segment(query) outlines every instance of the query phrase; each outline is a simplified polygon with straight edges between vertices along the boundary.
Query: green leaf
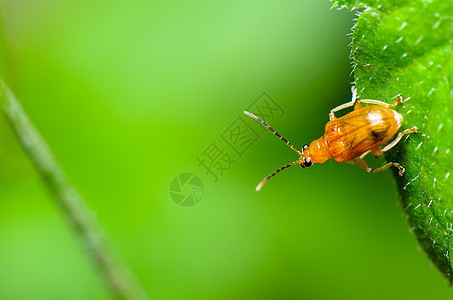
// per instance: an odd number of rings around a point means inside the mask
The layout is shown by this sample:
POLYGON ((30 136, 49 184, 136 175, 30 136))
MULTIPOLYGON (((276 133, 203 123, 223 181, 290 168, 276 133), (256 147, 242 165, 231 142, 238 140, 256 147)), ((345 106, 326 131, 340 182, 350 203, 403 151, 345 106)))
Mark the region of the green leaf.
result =
POLYGON ((450 282, 453 283, 452 260, 453 206, 453 95, 452 87, 453 77, 452 51, 453 45, 453 0, 388 0, 344 1, 332 1, 333 7, 354 9, 359 8, 359 16, 352 32, 352 56, 355 80, 359 97, 363 99, 377 99, 391 104, 398 93, 406 100, 396 108, 404 117, 402 129, 417 126, 422 132, 404 137, 399 144, 386 154, 386 160, 401 163, 406 169, 406 173, 400 178, 394 169, 394 173, 406 215, 422 247, 434 263, 450 282))

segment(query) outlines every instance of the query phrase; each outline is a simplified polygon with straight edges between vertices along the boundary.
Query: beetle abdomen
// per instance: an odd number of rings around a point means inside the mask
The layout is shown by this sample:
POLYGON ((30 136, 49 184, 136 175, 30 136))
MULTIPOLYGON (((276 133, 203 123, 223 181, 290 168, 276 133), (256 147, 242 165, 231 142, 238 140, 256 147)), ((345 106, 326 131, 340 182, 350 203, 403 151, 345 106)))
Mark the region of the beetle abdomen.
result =
POLYGON ((398 129, 400 125, 395 118, 395 112, 387 107, 373 105, 358 109, 340 118, 331 121, 326 124, 324 137, 326 141, 327 147, 330 154, 335 161, 342 162, 352 159, 362 154, 371 149, 378 147, 391 139, 398 129))

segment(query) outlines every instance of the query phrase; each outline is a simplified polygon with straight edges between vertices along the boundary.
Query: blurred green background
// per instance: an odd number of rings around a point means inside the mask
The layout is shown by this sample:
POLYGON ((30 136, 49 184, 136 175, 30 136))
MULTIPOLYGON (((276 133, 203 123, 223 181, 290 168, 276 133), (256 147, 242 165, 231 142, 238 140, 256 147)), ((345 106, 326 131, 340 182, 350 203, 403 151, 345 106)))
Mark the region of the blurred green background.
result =
MULTIPOLYGON (((268 1, 115 1, 0 0, 2 24, 2 74, 90 207, 111 241, 152 299, 447 299, 453 295, 447 283, 420 250, 405 220, 391 172, 369 175, 356 166, 329 162, 302 171, 299 166, 282 172, 257 193, 253 190, 259 181, 277 168, 296 159, 297 155, 269 133, 256 129, 261 138, 215 182, 197 163, 196 159, 260 95, 264 90, 286 111, 285 115, 274 119, 270 124, 299 148, 322 135, 330 108, 350 100, 349 34, 354 15, 347 11, 332 11, 328 0, 268 1), (169 197, 169 185, 173 178, 183 172, 194 172, 202 179, 205 189, 201 202, 190 208, 178 207, 169 197)), ((0 299, 109 299, 110 295, 28 160, 2 116, 0 123, 0 299)), ((383 162, 370 158, 372 166, 383 162)))

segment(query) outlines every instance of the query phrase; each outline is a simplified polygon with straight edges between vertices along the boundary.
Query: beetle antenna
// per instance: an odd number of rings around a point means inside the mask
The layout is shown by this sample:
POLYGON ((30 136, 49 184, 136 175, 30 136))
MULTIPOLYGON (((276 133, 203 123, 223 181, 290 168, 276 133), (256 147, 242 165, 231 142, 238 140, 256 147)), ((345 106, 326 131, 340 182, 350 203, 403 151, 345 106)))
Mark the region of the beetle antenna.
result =
POLYGON ((263 180, 257 185, 256 189, 257 193, 267 181, 281 171, 294 165, 300 162, 301 161, 297 160, 292 163, 279 168, 270 175, 263 180))
MULTIPOLYGON (((247 111, 244 111, 245 114, 256 120, 262 124, 266 127, 275 135, 281 140, 286 143, 289 147, 295 151, 300 155, 302 155, 302 152, 297 149, 287 140, 278 133, 268 124, 264 121, 257 117, 253 114, 247 111)), ((288 167, 291 165, 289 165, 282 168, 281 169, 283 169, 288 167)), ((280 170, 280 169, 275 172, 281 171, 280 170)), ((269 178, 273 176, 274 174, 273 175, 269 177, 269 178)), ((267 177, 266 181, 268 179, 267 177)))

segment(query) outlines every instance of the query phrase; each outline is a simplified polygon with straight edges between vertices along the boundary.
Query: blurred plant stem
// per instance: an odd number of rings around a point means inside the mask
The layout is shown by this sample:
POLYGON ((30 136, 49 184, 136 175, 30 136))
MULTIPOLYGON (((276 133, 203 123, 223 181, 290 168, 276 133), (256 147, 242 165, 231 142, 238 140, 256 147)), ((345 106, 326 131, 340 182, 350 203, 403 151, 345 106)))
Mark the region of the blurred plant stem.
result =
POLYGON ((121 299, 145 299, 146 297, 141 288, 127 268, 114 253, 107 243, 102 230, 86 206, 84 201, 77 191, 68 181, 63 170, 56 161, 49 147, 28 118, 22 107, 12 92, 0 78, 0 103, 2 111, 29 157, 33 162, 44 182, 51 191, 62 211, 75 231, 92 261, 99 270, 114 296, 121 299))

